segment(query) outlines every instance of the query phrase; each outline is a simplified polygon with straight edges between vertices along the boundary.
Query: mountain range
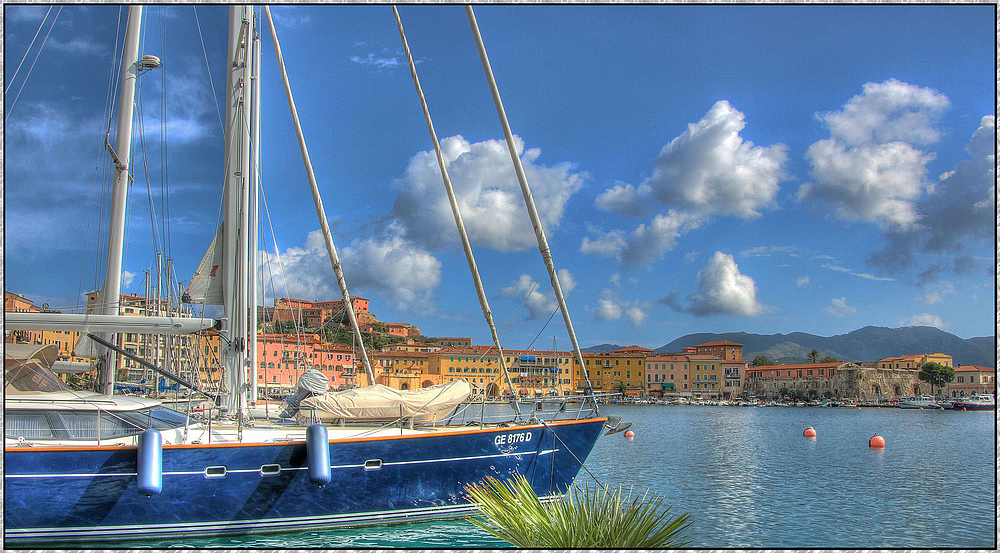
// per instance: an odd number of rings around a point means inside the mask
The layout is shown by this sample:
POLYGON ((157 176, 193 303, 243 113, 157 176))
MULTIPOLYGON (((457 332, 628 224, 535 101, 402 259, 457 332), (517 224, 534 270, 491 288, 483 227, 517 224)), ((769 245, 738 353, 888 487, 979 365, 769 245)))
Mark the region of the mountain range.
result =
MULTIPOLYGON (((744 344, 743 358, 748 362, 758 355, 764 355, 778 363, 809 362, 808 354, 814 349, 819 352, 821 357, 831 356, 839 360, 859 362, 874 361, 888 357, 908 354, 941 352, 951 355, 955 365, 996 366, 995 336, 989 336, 964 339, 934 327, 922 326, 895 328, 867 326, 845 334, 826 337, 799 332, 765 335, 741 332, 719 333, 695 333, 678 338, 656 349, 658 353, 679 352, 686 347, 713 341, 725 340, 744 344)), ((581 350, 585 352, 598 352, 611 351, 624 347, 614 344, 601 344, 581 350)))

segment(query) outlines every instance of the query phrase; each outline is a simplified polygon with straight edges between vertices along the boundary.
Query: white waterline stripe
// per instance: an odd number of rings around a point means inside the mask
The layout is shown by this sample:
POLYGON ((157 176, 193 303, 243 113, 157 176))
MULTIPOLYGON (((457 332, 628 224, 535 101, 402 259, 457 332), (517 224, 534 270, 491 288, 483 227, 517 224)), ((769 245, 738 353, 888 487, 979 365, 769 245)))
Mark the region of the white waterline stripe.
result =
MULTIPOLYGON (((512 452, 488 455, 409 461, 383 463, 383 466, 398 465, 421 464, 442 462, 461 461, 536 454, 533 450, 522 452, 512 452)), ((57 473, 55 474, 5 474, 3 478, 51 478, 86 477, 136 476, 138 473, 57 473)), ((162 475, 187 475, 204 474, 204 471, 164 471, 162 475)), ((258 473, 260 469, 233 469, 227 470, 227 474, 236 473, 258 473)), ((358 468, 363 468, 365 464, 356 464, 352 465, 331 465, 331 469, 358 468)), ((308 467, 281 467, 280 471, 293 471, 308 470, 308 467)), ((548 454, 559 450, 546 450, 536 453, 539 455, 548 454)))

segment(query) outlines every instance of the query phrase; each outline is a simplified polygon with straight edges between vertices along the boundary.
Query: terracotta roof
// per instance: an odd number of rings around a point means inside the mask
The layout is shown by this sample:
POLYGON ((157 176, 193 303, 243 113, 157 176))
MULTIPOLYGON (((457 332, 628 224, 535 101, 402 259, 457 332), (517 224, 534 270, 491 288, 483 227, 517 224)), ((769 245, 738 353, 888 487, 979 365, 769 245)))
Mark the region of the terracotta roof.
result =
POLYGON ((970 365, 964 365, 960 366, 953 367, 956 372, 996 372, 996 367, 990 367, 970 365))
POLYGON ((615 353, 622 352, 620 353, 633 352, 653 352, 653 350, 651 349, 639 346, 634 345, 614 350, 615 353))
POLYGON ((683 361, 685 362, 689 360, 689 356, 680 354, 661 354, 647 357, 647 362, 675 361, 683 361))

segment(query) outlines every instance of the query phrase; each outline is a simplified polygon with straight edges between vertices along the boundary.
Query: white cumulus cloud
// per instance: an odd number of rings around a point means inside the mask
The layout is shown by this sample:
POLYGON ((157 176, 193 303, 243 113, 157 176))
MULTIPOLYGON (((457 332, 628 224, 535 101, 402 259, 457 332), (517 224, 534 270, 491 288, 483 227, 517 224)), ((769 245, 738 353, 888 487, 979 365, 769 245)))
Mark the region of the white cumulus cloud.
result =
MULTIPOLYGON (((554 294, 546 292, 551 289, 551 283, 545 274, 536 282, 530 275, 522 274, 519 278, 501 290, 501 295, 512 299, 517 302, 523 302, 528 311, 528 319, 539 319, 548 318, 558 307, 554 294)), ((568 269, 561 269, 557 271, 560 287, 565 298, 576 286, 576 281, 568 269)))
POLYGON ((618 303, 609 299, 603 298, 598 300, 597 306, 594 310, 595 319, 598 321, 619 320, 622 315, 622 308, 618 303))
POLYGON ((857 313, 857 308, 846 304, 846 297, 832 298, 830 304, 823 310, 829 314, 838 317, 843 317, 857 313))
POLYGON ((626 315, 632 325, 636 326, 640 326, 646 321, 647 315, 640 307, 636 306, 632 306, 626 310, 626 315))
POLYGON ((732 255, 716 251, 704 268, 697 276, 699 291, 687 297, 691 307, 687 310, 698 316, 716 314, 755 316, 763 313, 764 307, 758 300, 756 285, 752 278, 741 273, 732 255))
POLYGON ((931 144, 941 139, 937 124, 941 116, 950 106, 949 98, 935 90, 911 85, 895 79, 890 79, 882 83, 865 83, 861 94, 850 99, 840 110, 816 115, 829 126, 832 136, 851 146, 873 143, 885 143, 900 141, 918 144, 931 144))
POLYGON ((787 159, 787 147, 781 144, 764 147, 745 140, 739 135, 746 125, 744 114, 724 100, 715 103, 702 119, 688 126, 687 130, 664 146, 654 162, 654 173, 637 187, 620 182, 597 198, 597 204, 600 208, 630 215, 642 214, 651 199, 671 208, 706 215, 734 215, 745 218, 758 217, 762 209, 776 207, 775 196, 779 189, 778 183, 786 177, 783 167, 787 159))
MULTIPOLYGON (((339 252, 350 292, 354 294, 376 292, 395 304, 402 312, 431 308, 431 292, 439 285, 441 263, 430 253, 405 240, 396 229, 390 228, 386 235, 356 240, 339 252)), ((320 230, 309 232, 305 246, 288 248, 280 257, 281 268, 276 267, 278 260, 271 254, 264 254, 265 264, 273 264, 263 269, 264 279, 271 280, 275 295, 296 297, 306 299, 335 299, 341 296, 320 230)))
POLYGON ((679 237, 684 233, 701 225, 705 219, 698 215, 671 210, 666 214, 657 214, 649 224, 640 224, 627 238, 622 230, 603 232, 593 228, 589 229, 598 236, 593 239, 584 236, 580 249, 582 253, 612 257, 628 266, 648 266, 660 259, 668 252, 675 248, 679 237))
POLYGON ((810 146, 805 156, 811 165, 811 182, 803 183, 798 192, 799 201, 815 200, 832 207, 837 217, 844 220, 875 223, 886 229, 912 229, 921 221, 915 202, 932 187, 927 178, 927 165, 935 157, 917 147, 939 141, 938 119, 951 104, 946 96, 934 90, 891 79, 882 83, 866 83, 861 94, 849 100, 841 110, 816 115, 830 129, 830 138, 820 140, 810 146))
POLYGON ((600 322, 607 321, 615 321, 619 320, 624 316, 632 326, 639 326, 643 324, 647 318, 647 314, 640 300, 620 300, 614 290, 608 289, 601 290, 601 296, 598 300, 596 307, 591 309, 595 320, 600 322))
POLYGON ((935 156, 923 152, 904 142, 895 142, 884 144, 867 144, 849 148, 837 139, 825 139, 810 145, 805 157, 812 164, 811 181, 800 186, 798 200, 814 199, 830 203, 839 218, 849 221, 873 222, 888 227, 909 228, 917 222, 918 216, 914 203, 926 189, 926 166, 935 156))
POLYGON ((804 276, 797 279, 796 284, 797 287, 802 288, 807 287, 810 283, 811 281, 809 276, 804 276))
POLYGON ((906 318, 902 319, 897 323, 901 326, 929 326, 941 329, 945 328, 945 324, 940 316, 928 313, 919 313, 906 318))
POLYGON ((945 267, 953 262, 954 274, 963 275, 970 267, 968 255, 964 252, 965 242, 983 242, 993 237, 996 228, 995 205, 996 164, 994 150, 995 116, 989 115, 982 118, 965 149, 972 158, 959 161, 954 170, 943 173, 927 195, 920 198, 915 207, 919 217, 919 223, 906 228, 884 229, 883 234, 886 243, 883 249, 871 253, 868 258, 869 264, 888 271, 900 271, 919 264, 924 256, 918 257, 919 251, 955 256, 951 260, 934 262, 921 273, 921 280, 930 280, 942 274, 945 267))
MULTIPOLYGON (((536 245, 535 235, 526 213, 520 189, 505 141, 493 140, 471 143, 460 136, 452 136, 441 141, 442 151, 471 242, 506 252, 524 250, 536 245)), ((443 187, 441 174, 434 151, 423 151, 412 157, 404 175, 397 180, 398 195, 391 214, 403 224, 408 238, 432 250, 448 245, 458 245, 458 236, 453 215, 443 187)), ((582 186, 586 175, 573 171, 573 164, 565 163, 547 166, 537 162, 541 152, 537 149, 524 149, 523 140, 514 137, 540 218, 547 233, 558 229, 568 198, 582 186)))
POLYGON ((583 238, 582 253, 614 257, 628 266, 649 266, 675 247, 681 235, 708 222, 712 217, 730 215, 746 218, 760 217, 762 210, 778 207, 775 198, 781 181, 787 177, 784 167, 787 160, 786 145, 756 146, 739 135, 746 125, 744 114, 725 101, 719 101, 696 123, 689 124, 686 131, 669 142, 653 161, 654 173, 638 185, 619 182, 595 198, 598 209, 636 217, 647 216, 657 203, 669 209, 666 214, 658 214, 648 223, 641 224, 627 236, 625 231, 591 229, 594 238, 583 238))

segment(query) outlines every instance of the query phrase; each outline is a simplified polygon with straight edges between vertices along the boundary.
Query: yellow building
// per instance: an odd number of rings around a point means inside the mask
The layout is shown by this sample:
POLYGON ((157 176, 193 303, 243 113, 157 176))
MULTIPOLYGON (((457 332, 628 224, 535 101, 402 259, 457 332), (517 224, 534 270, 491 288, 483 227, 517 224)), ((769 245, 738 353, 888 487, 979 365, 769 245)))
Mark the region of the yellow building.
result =
POLYGON ((403 390, 416 389, 429 386, 438 383, 436 378, 429 374, 429 359, 430 353, 414 351, 380 351, 372 354, 371 359, 372 367, 377 383, 397 389, 403 390))
MULTIPOLYGON (((647 355, 646 351, 629 351, 635 348, 626 348, 626 350, 619 350, 608 352, 583 354, 585 367, 595 391, 606 393, 623 393, 630 396, 643 395, 645 387, 645 362, 647 355)), ((576 376, 581 383, 584 377, 580 374, 576 376)))
MULTIPOLYGON (((428 355, 436 358, 435 367, 439 370, 440 382, 445 383, 461 379, 468 381, 472 386, 474 395, 484 394, 489 397, 498 397, 510 390, 500 369, 500 364, 495 348, 484 346, 461 347, 451 346, 428 355)), ((511 359, 511 352, 505 352, 505 360, 508 364, 508 369, 514 374, 508 360, 511 359)))
MULTIPOLYGON (((517 386, 520 394, 536 397, 545 396, 566 396, 582 393, 583 383, 575 379, 579 368, 571 352, 548 350, 510 350, 505 353, 505 360, 512 373, 512 380, 517 386)), ((506 382, 502 387, 506 389, 506 382)))
POLYGON ((931 362, 935 362, 949 367, 953 366, 952 356, 942 353, 925 353, 923 354, 910 354, 882 359, 878 361, 878 368, 883 369, 905 369, 920 370, 924 364, 931 362))

